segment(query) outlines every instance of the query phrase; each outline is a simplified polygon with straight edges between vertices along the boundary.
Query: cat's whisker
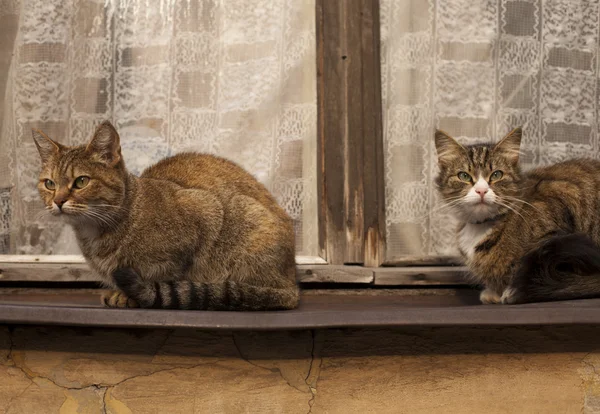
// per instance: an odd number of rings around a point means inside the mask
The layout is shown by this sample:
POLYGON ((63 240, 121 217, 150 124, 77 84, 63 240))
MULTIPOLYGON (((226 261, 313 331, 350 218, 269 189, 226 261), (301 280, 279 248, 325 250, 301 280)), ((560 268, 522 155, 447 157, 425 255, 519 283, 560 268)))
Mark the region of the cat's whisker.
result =
POLYGON ((534 211, 527 209, 523 209, 523 205, 519 206, 514 203, 515 200, 506 200, 502 198, 496 199, 496 203, 505 207, 509 205, 514 209, 510 211, 513 211, 525 220, 529 218, 530 219, 535 217, 536 209, 534 211))
POLYGON ((532 208, 537 211, 540 212, 539 208, 528 202, 524 200, 520 199, 516 197, 510 196, 502 196, 501 199, 506 199, 504 200, 511 201, 520 202, 531 207, 532 208))
POLYGON ((102 211, 98 209, 94 209, 87 205, 79 204, 73 204, 69 207, 71 207, 72 211, 76 212, 81 215, 86 215, 86 213, 88 217, 94 217, 101 221, 105 224, 110 226, 110 228, 116 228, 118 224, 117 220, 109 214, 102 214, 102 211))
POLYGON ((444 211, 444 209, 450 209, 459 205, 463 203, 464 201, 462 196, 450 202, 439 205, 434 206, 433 208, 429 209, 429 211, 422 215, 412 218, 416 221, 421 220, 427 217, 431 217, 434 213, 436 213, 444 211))
POLYGON ((76 209, 86 210, 87 208, 87 206, 82 204, 69 204, 69 208, 76 209))
POLYGON ((88 206, 80 204, 73 204, 69 206, 69 211, 76 214, 77 216, 81 216, 90 218, 110 226, 111 228, 118 223, 112 221, 109 217, 101 214, 88 208, 88 206))
POLYGON ((129 211, 129 209, 125 207, 117 205, 105 204, 90 204, 91 207, 101 207, 112 208, 127 211, 129 211))
POLYGON ((504 203, 497 200, 496 203, 499 205, 504 207, 508 209, 521 218, 524 224, 528 227, 530 231, 532 231, 532 227, 531 226, 523 214, 516 209, 516 208, 512 206, 507 203, 504 203))
POLYGON ((105 225, 110 228, 108 229, 115 229, 118 223, 115 222, 111 220, 107 217, 100 214, 91 210, 87 210, 81 215, 92 219, 101 223, 105 225))
POLYGON ((114 228, 118 227, 119 223, 119 220, 118 220, 114 217, 112 215, 102 214, 102 217, 109 221, 109 222, 113 223, 114 228))
POLYGON ((109 214, 102 214, 106 212, 104 212, 94 209, 88 209, 87 212, 94 216, 101 217, 106 220, 110 222, 115 222, 113 223, 117 224, 117 221, 109 214))
POLYGON ((33 218, 33 221, 35 221, 39 220, 43 218, 45 219, 49 217, 52 217, 51 210, 51 209, 40 210, 33 218))
POLYGON ((101 208, 96 208, 96 206, 92 206, 95 207, 90 209, 101 213, 102 213, 111 217, 117 219, 124 216, 124 215, 129 214, 129 210, 115 210, 107 209, 100 207, 101 208))
POLYGON ((101 207, 99 208, 95 208, 98 206, 92 206, 89 210, 102 214, 116 221, 125 213, 126 213, 130 212, 127 210, 116 210, 105 209, 101 207))
POLYGON ((459 205, 467 203, 466 202, 463 196, 459 198, 435 207, 430 211, 432 212, 446 208, 452 208, 459 205))

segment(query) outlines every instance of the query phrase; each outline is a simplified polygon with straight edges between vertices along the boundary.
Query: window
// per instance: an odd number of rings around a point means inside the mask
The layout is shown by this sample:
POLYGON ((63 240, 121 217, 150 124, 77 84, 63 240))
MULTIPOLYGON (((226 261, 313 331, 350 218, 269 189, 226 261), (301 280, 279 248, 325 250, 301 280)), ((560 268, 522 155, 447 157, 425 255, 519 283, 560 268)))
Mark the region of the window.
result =
POLYGON ((75 145, 89 141, 96 125, 105 119, 112 120, 121 135, 124 158, 130 171, 137 173, 167 155, 189 150, 219 154, 241 164, 269 188, 295 221, 298 255, 317 256, 316 167, 316 65, 314 2, 302 0, 177 1, 173 2, 81 0, 71 5, 59 0, 46 2, 42 8, 34 0, 24 0, 19 7, 2 11, 2 56, 0 116, 2 130, 0 141, 0 253, 15 255, 71 255, 80 253, 70 228, 40 213, 43 209, 36 188, 39 158, 31 136, 31 127, 42 129, 61 143, 75 145))
POLYGON ((597 97, 598 5, 592 2, 487 0, 474 4, 465 0, 275 0, 187 1, 163 3, 81 0, 71 9, 59 1, 46 2, 43 9, 33 7, 33 0, 24 0, 20 8, 3 10, 0 49, 0 102, 0 252, 13 261, 22 255, 77 254, 72 235, 65 229, 37 216, 40 206, 34 184, 39 161, 28 132, 32 126, 41 127, 51 135, 74 144, 88 140, 94 125, 106 118, 114 120, 123 138, 123 150, 130 169, 136 171, 168 154, 191 149, 221 154, 240 163, 265 183, 296 221, 299 263, 319 272, 300 272, 301 280, 396 284, 458 282, 461 269, 444 267, 461 263, 456 257, 453 219, 440 205, 432 182, 437 169, 432 133, 437 126, 468 142, 494 141, 514 126, 524 126, 524 164, 528 167, 580 155, 599 157, 597 97), (44 20, 52 10, 52 26, 44 20))
POLYGON ((433 183, 437 165, 432 132, 436 126, 469 143, 498 140, 514 127, 523 126, 522 163, 526 168, 555 162, 577 156, 600 157, 597 104, 598 10, 598 2, 538 1, 398 0, 381 0, 382 84, 385 150, 387 263, 403 263, 415 258, 430 262, 454 260, 448 257, 457 255, 454 240, 455 222, 447 209, 441 208, 433 183))

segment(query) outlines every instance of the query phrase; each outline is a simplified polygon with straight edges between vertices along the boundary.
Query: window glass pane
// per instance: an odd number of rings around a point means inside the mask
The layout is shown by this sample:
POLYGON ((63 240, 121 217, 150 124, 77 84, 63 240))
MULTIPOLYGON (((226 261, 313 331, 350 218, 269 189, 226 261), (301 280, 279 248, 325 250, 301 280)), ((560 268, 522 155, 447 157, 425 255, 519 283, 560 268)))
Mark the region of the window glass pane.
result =
POLYGON ((437 167, 433 136, 434 127, 441 128, 465 143, 496 141, 516 126, 524 127, 522 164, 526 168, 550 163, 576 156, 599 157, 598 116, 598 1, 544 0, 381 0, 382 69, 386 171, 387 260, 408 256, 457 255, 454 240, 455 221, 446 209, 441 209, 433 183, 437 167))
POLYGON ((40 128, 63 144, 78 145, 89 140, 96 125, 104 119, 112 120, 121 135, 124 158, 129 169, 136 174, 164 156, 190 150, 219 154, 242 165, 266 185, 295 220, 297 232, 297 252, 304 255, 315 255, 317 240, 316 209, 316 68, 314 0, 48 0, 14 0, 0 11, 0 97, 0 165, 0 253, 25 254, 73 254, 79 251, 70 228, 40 216, 42 206, 36 188, 40 161, 31 137, 31 127, 40 128))

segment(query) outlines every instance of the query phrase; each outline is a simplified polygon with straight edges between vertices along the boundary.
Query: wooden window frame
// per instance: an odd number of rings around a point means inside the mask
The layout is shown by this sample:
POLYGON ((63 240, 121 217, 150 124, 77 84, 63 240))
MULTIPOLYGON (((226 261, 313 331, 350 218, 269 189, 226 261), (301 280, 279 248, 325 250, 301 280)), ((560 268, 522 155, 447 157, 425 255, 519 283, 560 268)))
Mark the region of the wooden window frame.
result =
POLYGON ((379 267, 385 260, 385 219, 383 139, 380 59, 379 10, 379 0, 316 0, 317 66, 317 98, 318 118, 317 141, 319 236, 320 256, 332 265, 359 264, 368 267, 379 267))
POLYGON ((319 255, 331 266, 339 266, 346 273, 338 278, 341 282, 357 282, 357 277, 350 273, 370 269, 374 285, 448 285, 463 284, 466 269, 457 257, 405 257, 391 261, 386 260, 385 183, 380 28, 380 0, 316 0, 317 74, 317 99, 318 117, 317 140, 319 239, 319 255))
MULTIPOLYGON (((461 284, 465 270, 455 258, 406 258, 386 263, 386 235, 383 125, 380 55, 380 0, 315 0, 317 67, 317 185, 319 257, 297 257, 298 268, 297 276, 300 283, 352 283, 388 286, 417 285, 448 285, 461 284)), ((81 256, 38 256, 0 255, 0 281, 25 282, 55 282, 92 281, 96 280, 81 256)))

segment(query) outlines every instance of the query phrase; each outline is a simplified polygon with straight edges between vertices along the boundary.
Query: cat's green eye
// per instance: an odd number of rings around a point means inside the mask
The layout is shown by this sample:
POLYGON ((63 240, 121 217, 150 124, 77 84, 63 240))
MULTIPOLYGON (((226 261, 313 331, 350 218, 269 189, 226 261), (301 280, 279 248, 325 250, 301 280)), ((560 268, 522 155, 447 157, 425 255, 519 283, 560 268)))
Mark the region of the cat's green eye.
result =
POLYGON ((74 182, 74 184, 75 188, 79 189, 83 189, 84 188, 89 184, 90 178, 86 176, 79 176, 74 182))
POLYGON ((472 181, 472 177, 467 173, 462 171, 457 174, 459 175, 457 175, 460 180, 464 182, 470 182, 472 181))
POLYGON ((503 172, 499 170, 497 170, 492 173, 490 177, 490 181, 496 181, 502 178, 503 176, 503 172))
POLYGON ((48 179, 46 179, 44 183, 46 188, 49 190, 55 190, 56 187, 54 182, 52 180, 48 179))

